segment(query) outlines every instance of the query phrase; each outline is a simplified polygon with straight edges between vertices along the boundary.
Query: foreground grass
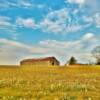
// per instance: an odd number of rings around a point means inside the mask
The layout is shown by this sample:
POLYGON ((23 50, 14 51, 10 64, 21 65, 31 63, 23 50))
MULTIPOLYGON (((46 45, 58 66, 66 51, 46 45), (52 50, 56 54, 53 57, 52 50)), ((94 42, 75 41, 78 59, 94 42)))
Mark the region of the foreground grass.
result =
POLYGON ((28 66, 18 67, 12 68, 14 67, 2 67, 1 65, 0 70, 0 100, 100 100, 100 66, 84 66, 78 67, 80 66, 64 67, 34 67, 28 66))

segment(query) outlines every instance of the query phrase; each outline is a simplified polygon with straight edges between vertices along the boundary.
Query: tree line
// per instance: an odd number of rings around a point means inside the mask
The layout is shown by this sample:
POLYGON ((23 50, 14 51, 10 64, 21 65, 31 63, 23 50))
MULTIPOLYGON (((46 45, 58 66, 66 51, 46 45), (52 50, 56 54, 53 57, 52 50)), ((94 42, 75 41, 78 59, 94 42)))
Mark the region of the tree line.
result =
MULTIPOLYGON (((98 65, 100 65, 100 46, 96 46, 91 52, 92 55, 96 60, 95 64, 98 65)), ((77 59, 76 58, 72 56, 69 60, 68 63, 69 65, 73 65, 78 64, 77 61, 77 59)))

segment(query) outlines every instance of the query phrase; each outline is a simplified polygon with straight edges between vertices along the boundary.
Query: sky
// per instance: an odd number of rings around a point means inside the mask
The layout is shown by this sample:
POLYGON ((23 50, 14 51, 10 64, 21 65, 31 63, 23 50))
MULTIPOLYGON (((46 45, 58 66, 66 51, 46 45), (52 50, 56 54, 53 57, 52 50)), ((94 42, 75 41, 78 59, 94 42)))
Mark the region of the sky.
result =
POLYGON ((0 0, 0 63, 1 65, 10 64, 19 64, 20 60, 28 58, 38 58, 43 57, 54 56, 59 60, 60 60, 61 64, 65 64, 71 56, 75 56, 78 61, 78 62, 85 63, 93 62, 95 60, 91 54, 91 50, 95 47, 99 45, 100 45, 100 0, 0 0))

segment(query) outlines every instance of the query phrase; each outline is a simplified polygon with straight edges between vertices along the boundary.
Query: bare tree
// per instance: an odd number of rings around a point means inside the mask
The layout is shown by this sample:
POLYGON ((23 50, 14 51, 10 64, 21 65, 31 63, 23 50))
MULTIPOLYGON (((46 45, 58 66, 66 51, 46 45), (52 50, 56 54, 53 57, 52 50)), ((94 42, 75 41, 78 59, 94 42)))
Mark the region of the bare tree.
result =
POLYGON ((92 55, 96 58, 97 62, 96 64, 100 65, 100 46, 96 46, 92 51, 92 55))

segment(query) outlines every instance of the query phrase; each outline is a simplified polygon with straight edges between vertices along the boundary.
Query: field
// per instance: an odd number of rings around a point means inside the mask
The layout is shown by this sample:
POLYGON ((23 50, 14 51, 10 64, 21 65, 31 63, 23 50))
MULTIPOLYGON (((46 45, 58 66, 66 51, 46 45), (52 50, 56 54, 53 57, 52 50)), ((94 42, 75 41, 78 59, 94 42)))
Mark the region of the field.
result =
POLYGON ((100 66, 80 66, 62 67, 52 67, 54 66, 48 67, 36 67, 32 66, 14 67, 14 68, 9 66, 7 67, 1 66, 0 69, 0 100, 100 100, 100 66))

